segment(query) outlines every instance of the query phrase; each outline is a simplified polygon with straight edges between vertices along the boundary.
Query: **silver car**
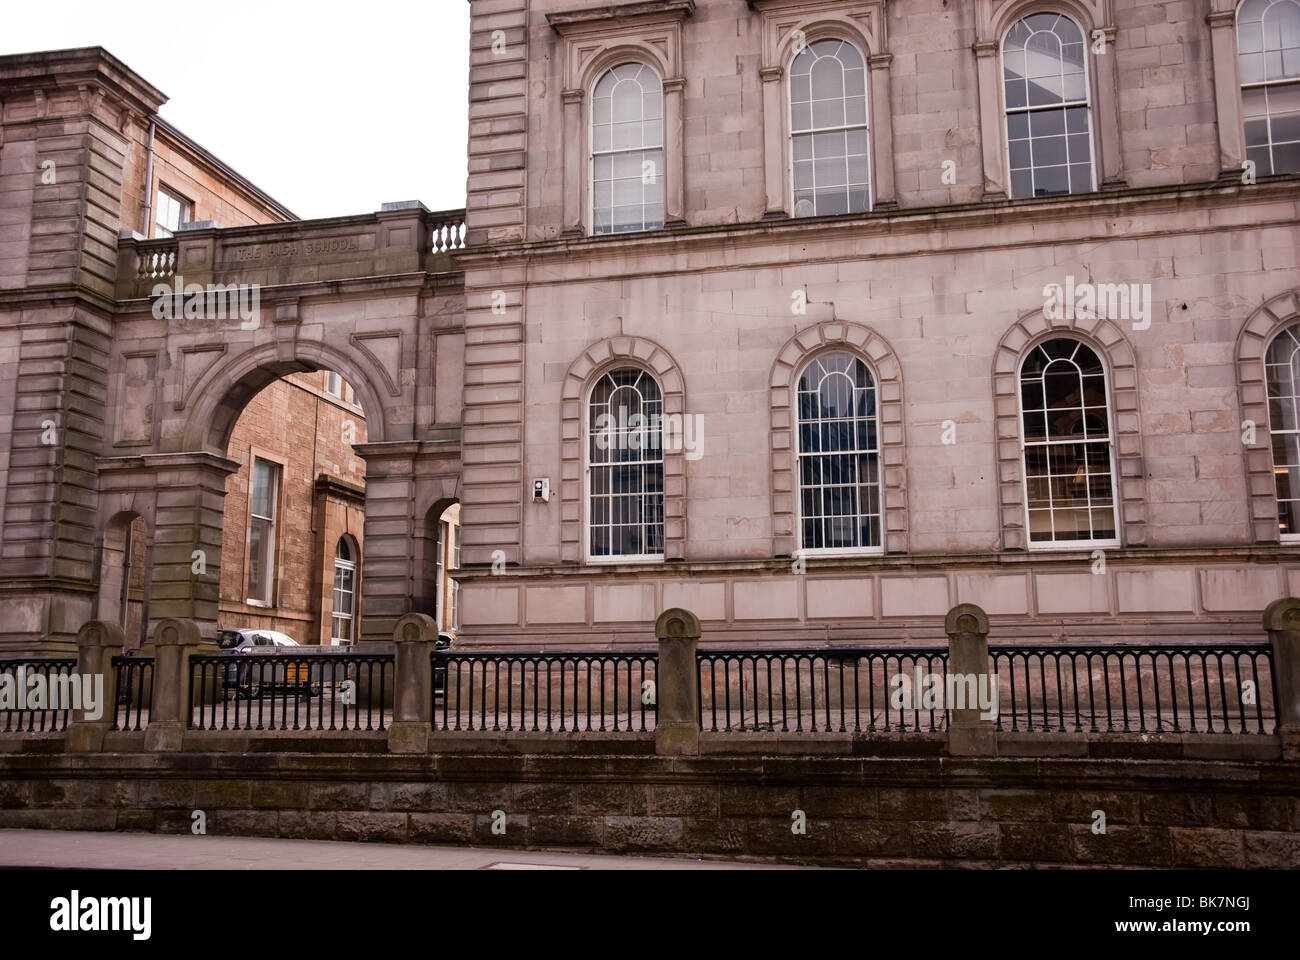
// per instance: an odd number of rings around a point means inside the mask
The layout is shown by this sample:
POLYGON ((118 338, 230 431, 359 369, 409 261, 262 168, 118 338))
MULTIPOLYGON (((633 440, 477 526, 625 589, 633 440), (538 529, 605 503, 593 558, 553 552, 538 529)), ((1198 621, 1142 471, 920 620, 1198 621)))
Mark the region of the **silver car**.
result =
MULTIPOLYGON (((235 694, 250 699, 258 698, 263 690, 284 690, 318 697, 322 691, 320 665, 307 663, 286 657, 283 662, 227 663, 223 675, 227 698, 235 694)), ((288 652, 286 648, 301 648, 300 644, 287 635, 277 631, 253 628, 219 630, 218 645, 224 653, 264 656, 288 652)))

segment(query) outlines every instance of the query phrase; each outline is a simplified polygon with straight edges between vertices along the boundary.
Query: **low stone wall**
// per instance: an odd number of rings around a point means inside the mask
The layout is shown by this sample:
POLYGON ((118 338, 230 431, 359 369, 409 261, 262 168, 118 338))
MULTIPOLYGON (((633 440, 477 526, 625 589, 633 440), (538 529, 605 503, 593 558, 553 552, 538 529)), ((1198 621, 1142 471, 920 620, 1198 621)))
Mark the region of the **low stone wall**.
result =
POLYGON ((802 862, 890 867, 1066 866, 1296 868, 1300 860, 1300 764, 1276 761, 906 756, 853 757, 704 755, 689 757, 480 752, 399 756, 373 753, 102 753, 77 756, 35 752, 0 754, 0 826, 191 833, 194 811, 204 811, 207 834, 569 848, 644 853, 772 857, 802 862), (807 832, 794 832, 801 810, 807 832))

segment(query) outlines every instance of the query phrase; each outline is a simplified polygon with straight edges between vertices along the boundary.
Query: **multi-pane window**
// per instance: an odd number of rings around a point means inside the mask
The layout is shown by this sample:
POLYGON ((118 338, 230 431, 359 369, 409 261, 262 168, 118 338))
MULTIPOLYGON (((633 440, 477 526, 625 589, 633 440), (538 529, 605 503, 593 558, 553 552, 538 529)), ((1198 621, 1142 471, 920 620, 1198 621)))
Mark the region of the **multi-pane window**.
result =
POLYGON ((250 604, 271 605, 273 597, 275 546, 280 465, 254 457, 251 489, 247 599, 250 604))
POLYGON ((838 351, 817 356, 803 371, 798 382, 798 462, 801 545, 802 552, 829 551, 870 552, 882 545, 880 462, 875 381, 865 362, 848 352, 838 351))
POLYGON ((1270 434, 1273 456, 1280 534, 1289 539, 1300 537, 1300 417, 1297 413, 1297 399, 1300 382, 1300 324, 1289 327, 1277 336, 1270 345, 1265 358, 1270 434))
POLYGON ((1265 175, 1300 172, 1300 3, 1295 0, 1246 0, 1239 6, 1237 25, 1239 64, 1247 159, 1254 162, 1256 175, 1265 175))
POLYGON ((1036 13, 1017 22, 1004 37, 1002 56, 1011 196, 1019 198, 1089 192, 1094 189, 1089 92, 1084 35, 1076 23, 1058 13, 1036 13))
POLYGON ((459 584, 448 575, 448 571, 459 569, 461 556, 459 524, 442 520, 439 525, 440 537, 437 558, 437 617, 439 630, 443 632, 454 632, 460 628, 458 602, 459 584))
POLYGON ((790 69, 790 109, 794 212, 795 217, 863 212, 870 208, 866 71, 862 55, 850 42, 827 38, 806 46, 796 55, 790 69))
POLYGON ((664 225, 663 91, 659 76, 645 64, 631 62, 618 65, 604 74, 594 88, 591 106, 592 167, 591 172, 592 232, 598 234, 657 229, 664 225))
POLYGON ((328 394, 342 399, 344 396, 344 382, 341 376, 335 372, 331 371, 327 371, 325 389, 328 394))
POLYGON ((332 641, 334 645, 346 644, 354 641, 355 602, 357 557, 349 537, 345 536, 339 539, 335 557, 333 590, 332 641))
POLYGON ((1112 444, 1106 375, 1101 360, 1090 347, 1072 338, 1055 338, 1035 346, 1021 364, 1020 379, 1023 460, 1030 545, 1066 545, 1083 542, 1115 541, 1117 529, 1112 460, 1112 444))
POLYGON ((171 193, 168 188, 160 186, 157 192, 157 198, 155 222, 155 237, 172 237, 182 223, 192 220, 192 206, 189 201, 171 193))
POLYGON ((587 433, 589 557, 593 559, 628 558, 662 558, 664 551, 664 507, 662 421, 662 392, 651 374, 636 368, 622 368, 605 373, 593 386, 588 403, 587 433))

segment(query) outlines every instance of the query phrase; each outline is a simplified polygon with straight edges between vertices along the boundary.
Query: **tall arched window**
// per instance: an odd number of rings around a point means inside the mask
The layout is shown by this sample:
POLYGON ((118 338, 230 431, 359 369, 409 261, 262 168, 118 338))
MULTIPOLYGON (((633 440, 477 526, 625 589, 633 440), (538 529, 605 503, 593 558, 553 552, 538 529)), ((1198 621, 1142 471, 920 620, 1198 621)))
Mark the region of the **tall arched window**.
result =
POLYGON ((1117 520, 1113 478, 1112 440, 1106 374, 1099 356, 1083 342, 1068 338, 1049 339, 1031 350, 1020 366, 1023 471, 1026 487, 1027 524, 1030 545, 1066 546, 1116 541, 1117 520))
POLYGON ((591 185, 592 233, 600 234, 657 229, 664 226, 663 93, 661 80, 654 70, 642 63, 628 62, 607 71, 595 85, 591 103, 591 185))
POLYGON ((1295 0, 1244 0, 1237 11, 1238 50, 1247 159, 1254 162, 1256 175, 1265 175, 1300 172, 1300 3, 1295 0))
POLYGON ((880 551, 882 545, 880 463, 875 380, 864 362, 849 352, 837 351, 820 355, 810 362, 799 377, 797 393, 797 447, 799 502, 800 550, 804 553, 880 551))
POLYGON ((332 627, 331 632, 332 642, 336 645, 354 642, 356 575, 358 555, 354 541, 346 535, 339 538, 336 550, 334 566, 332 627))
POLYGON ((638 368, 620 368, 604 374, 594 385, 589 396, 587 421, 588 555, 592 560, 625 559, 662 559, 664 552, 664 469, 661 388, 652 375, 638 368))
POLYGON ((1300 382, 1300 324, 1295 324, 1282 331, 1270 344, 1265 359, 1265 367, 1269 412, 1269 423, 1278 509, 1279 529, 1284 540, 1300 539, 1300 417, 1297 413, 1297 387, 1300 382))
POLYGON ((1069 18, 1059 13, 1035 13, 1015 23, 1003 39, 1002 57, 1011 197, 1019 198, 1089 192, 1094 189, 1087 51, 1082 30, 1069 18))
POLYGON ((791 148, 795 217, 863 212, 870 209, 868 126, 865 65, 862 55, 852 44, 836 39, 824 39, 805 46, 795 57, 790 68, 790 102, 791 148))

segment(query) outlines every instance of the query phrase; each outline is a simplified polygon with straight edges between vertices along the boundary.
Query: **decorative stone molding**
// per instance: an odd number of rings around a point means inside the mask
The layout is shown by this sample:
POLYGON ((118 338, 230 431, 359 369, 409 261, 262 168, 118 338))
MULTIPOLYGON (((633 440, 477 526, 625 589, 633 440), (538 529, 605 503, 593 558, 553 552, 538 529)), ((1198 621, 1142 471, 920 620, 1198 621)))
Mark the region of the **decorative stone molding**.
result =
MULTIPOLYGON (((686 416, 684 378, 678 365, 664 348, 644 337, 620 336, 599 341, 586 348, 569 367, 562 384, 561 429, 561 558, 566 563, 585 563, 584 499, 586 495, 585 458, 583 449, 585 408, 588 392, 597 379, 606 372, 617 367, 630 366, 647 370, 656 377, 663 396, 662 409, 665 416, 686 416)), ((664 560, 685 560, 686 504, 686 483, 684 450, 664 450, 664 560)))
POLYGON ((271 381, 292 372, 325 368, 340 373, 356 391, 366 415, 367 438, 374 442, 385 440, 385 408, 378 385, 387 383, 390 378, 370 360, 369 351, 344 352, 317 341, 298 339, 291 342, 291 359, 282 359, 280 344, 267 342, 229 357, 223 352, 215 362, 210 363, 185 391, 189 413, 183 435, 184 449, 224 451, 231 429, 247 401, 271 381))
POLYGON ((794 395, 797 389, 796 378, 805 365, 817 355, 833 349, 846 349, 867 363, 877 384, 877 434, 880 446, 883 520, 883 546, 885 553, 905 553, 909 550, 906 486, 904 408, 900 361, 889 342, 862 324, 832 320, 812 326, 796 335, 779 351, 769 379, 771 419, 771 478, 773 545, 775 556, 792 556, 797 549, 796 511, 794 395))
POLYGON ((1073 18, 1082 31, 1086 47, 1091 51, 1095 31, 1104 35, 1106 54, 1089 54, 1088 71, 1090 102, 1095 142, 1096 178, 1099 189, 1125 187, 1120 146, 1115 39, 1117 34, 1111 0, 976 0, 976 41, 972 48, 976 56, 985 199, 1008 199, 1010 192, 1004 112, 1003 83, 1000 56, 1002 39, 1013 24, 1028 15, 1043 12, 1063 13, 1073 18))
POLYGON ((1238 0, 1211 0, 1211 10, 1206 19, 1209 26, 1220 159, 1220 176, 1227 178, 1241 177, 1246 156, 1245 150, 1236 26, 1238 0))
POLYGON ((784 80, 798 43, 811 43, 831 37, 855 43, 868 66, 871 193, 873 209, 897 206, 894 171, 889 67, 893 57, 888 54, 886 0, 750 0, 750 7, 762 13, 762 57, 760 71, 763 85, 764 151, 767 218, 791 215, 791 174, 787 148, 790 127, 788 87, 784 80))
POLYGON ((663 85, 664 214, 666 225, 684 224, 684 132, 682 102, 685 84, 682 62, 682 21, 694 13, 695 0, 650 0, 548 14, 547 21, 563 40, 564 87, 562 91, 564 144, 563 231, 569 235, 587 235, 592 228, 588 221, 590 122, 583 105, 589 98, 589 92, 606 70, 625 62, 640 62, 655 70, 663 85))
POLYGON ((1113 481, 1119 501, 1117 536, 1122 547, 1147 546, 1145 481, 1142 460, 1136 353, 1118 325, 1106 318, 1047 319, 1041 309, 1023 315, 1001 339, 996 350, 992 367, 998 472, 999 507, 1004 551, 1028 549, 1021 443, 1021 425, 1019 399, 1019 372, 1022 359, 1030 349, 1047 339, 1065 337, 1077 339, 1096 351, 1105 368, 1112 412, 1111 431, 1115 470, 1113 481))
POLYGON ((1254 424, 1257 438, 1253 445, 1243 445, 1253 541, 1257 543, 1280 543, 1280 535, 1273 457, 1269 433, 1269 414, 1265 370, 1265 354, 1274 338, 1287 327, 1300 321, 1300 288, 1269 299, 1249 316, 1238 336, 1235 351, 1239 397, 1244 430, 1246 420, 1254 424))

